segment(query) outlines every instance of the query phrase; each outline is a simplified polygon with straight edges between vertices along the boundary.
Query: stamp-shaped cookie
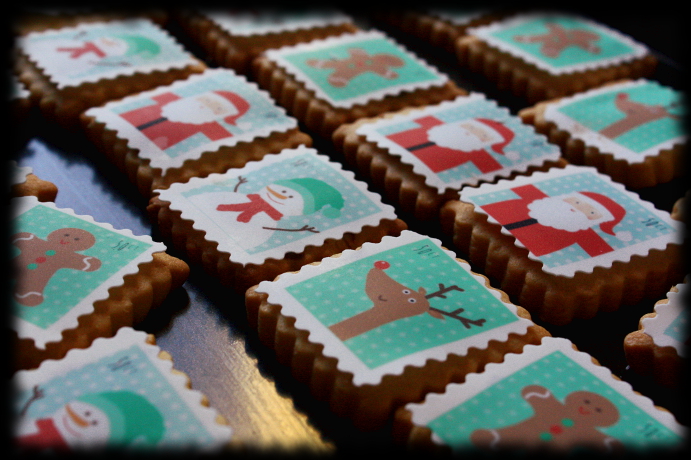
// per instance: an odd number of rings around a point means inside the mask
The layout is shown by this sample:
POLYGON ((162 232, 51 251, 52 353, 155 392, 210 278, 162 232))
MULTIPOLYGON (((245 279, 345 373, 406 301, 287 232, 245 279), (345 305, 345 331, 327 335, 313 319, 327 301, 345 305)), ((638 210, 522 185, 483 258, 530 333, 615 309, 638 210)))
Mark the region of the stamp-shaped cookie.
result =
POLYGON ((40 100, 41 109, 47 118, 66 128, 79 129, 79 114, 87 109, 121 97, 175 81, 204 70, 207 66, 188 52, 166 31, 146 18, 128 20, 86 23, 75 26, 36 32, 19 37, 17 41, 17 70, 20 78, 40 100))
POLYGON ((467 453, 492 452, 549 452, 555 454, 580 453, 638 453, 682 449, 687 429, 679 424, 670 412, 657 406, 648 398, 634 391, 628 383, 620 380, 588 354, 576 350, 568 339, 545 337, 539 346, 527 345, 521 354, 509 354, 502 363, 486 365, 484 372, 468 375, 464 384, 450 384, 443 394, 429 394, 423 403, 409 404, 397 412, 394 429, 397 437, 411 447, 450 450, 467 453))
POLYGON ((477 92, 435 105, 389 113, 370 119, 361 119, 351 124, 343 125, 334 132, 334 143, 344 154, 348 162, 357 166, 361 173, 372 179, 375 186, 386 191, 387 195, 404 210, 423 220, 438 219, 439 209, 445 201, 458 198, 458 190, 467 185, 474 185, 483 181, 492 181, 499 177, 508 177, 514 173, 556 164, 560 157, 560 151, 543 136, 491 100, 477 92))
POLYGON ((253 62, 254 77, 260 86, 267 89, 279 103, 314 132, 329 140, 333 131, 340 125, 357 119, 407 107, 437 103, 465 93, 446 76, 379 31, 374 30, 342 35, 266 51, 253 62))
POLYGON ((455 53, 455 43, 460 37, 465 36, 468 29, 488 24, 509 14, 499 10, 488 8, 477 8, 473 6, 455 6, 447 5, 433 8, 423 8, 412 10, 403 10, 389 9, 374 14, 376 19, 383 22, 388 26, 396 28, 405 33, 410 34, 434 46, 439 47, 450 53, 455 53))
POLYGON ((216 8, 217 9, 189 10, 178 13, 178 20, 185 32, 198 44, 209 59, 218 65, 231 68, 242 74, 248 74, 252 60, 267 49, 276 48, 347 33, 352 33, 360 30, 354 24, 351 17, 337 10, 325 9, 308 9, 302 10, 295 8, 280 9, 276 8, 253 9, 243 10, 216 8))
POLYGON ((89 345, 95 337, 110 337, 119 327, 130 326, 144 319, 149 310, 162 302, 170 291, 182 285, 190 271, 187 264, 166 254, 164 245, 153 241, 149 236, 134 236, 130 230, 116 230, 110 224, 98 223, 88 216, 79 216, 70 210, 57 208, 52 202, 41 203, 33 196, 12 199, 12 224, 13 232, 10 236, 10 255, 14 269, 11 284, 11 324, 17 368, 33 368, 46 359, 60 359, 71 348, 83 348, 89 345))
POLYGON ((25 196, 35 196, 40 201, 49 201, 54 202, 57 195, 58 189, 56 185, 49 181, 41 179, 34 174, 31 167, 19 167, 15 160, 10 160, 9 165, 9 172, 10 176, 9 185, 10 189, 9 192, 10 198, 25 196))
POLYGON ((591 165, 630 188, 648 187, 667 182, 684 174, 683 153, 687 138, 683 120, 685 112, 681 93, 673 89, 645 79, 618 82, 565 98, 544 102, 518 113, 522 120, 535 126, 537 131, 543 133, 560 146, 566 159, 571 163, 591 165))
POLYGON ((276 350, 280 361, 292 367, 293 375, 307 383, 316 397, 327 401, 334 413, 352 418, 357 427, 368 430, 381 427, 391 416, 396 406, 406 401, 420 401, 426 391, 441 391, 449 381, 462 381, 465 374, 481 369, 486 363, 500 361, 505 353, 519 351, 527 343, 537 343, 548 332, 533 323, 525 310, 508 302, 507 295, 489 287, 486 277, 470 272, 469 265, 441 247, 439 241, 411 231, 403 231, 399 237, 386 237, 378 244, 366 244, 361 247, 304 267, 299 272, 287 273, 248 290, 246 296, 249 322, 257 326, 261 341, 276 350))
POLYGON ((472 70, 482 73, 498 85, 499 89, 509 91, 533 103, 582 91, 616 79, 649 77, 655 69, 657 60, 647 47, 625 35, 602 24, 572 14, 543 12, 545 13, 518 14, 482 27, 470 29, 468 35, 456 41, 456 53, 460 62, 472 70))
POLYGON ((259 282, 349 248, 357 247, 367 241, 378 241, 384 235, 397 234, 407 226, 396 217, 392 207, 381 202, 379 195, 369 192, 365 184, 354 179, 354 175, 311 148, 301 146, 295 149, 286 149, 240 168, 202 178, 193 178, 186 183, 174 183, 151 200, 149 210, 163 235, 194 261, 240 292, 259 282))
POLYGON ((277 106, 267 93, 229 69, 209 69, 204 72, 174 83, 87 110, 81 117, 87 134, 102 152, 129 176, 144 195, 149 196, 154 189, 165 188, 174 182, 185 182, 191 177, 201 177, 243 166, 249 161, 261 159, 266 153, 277 153, 285 148, 292 148, 302 144, 311 145, 311 137, 300 131, 296 119, 287 115, 282 107, 277 106))
POLYGON ((441 211, 442 226, 447 233, 453 235, 454 243, 473 262, 485 268, 485 273, 501 281, 502 290, 517 298, 521 305, 544 320, 554 324, 565 324, 575 317, 586 318, 594 316, 598 310, 615 310, 621 305, 661 296, 682 277, 682 254, 683 224, 626 189, 591 167, 569 165, 564 168, 553 168, 548 171, 463 189, 460 200, 448 202, 441 211))
POLYGON ((14 421, 12 435, 17 449, 23 452, 49 451, 62 453, 107 448, 147 451, 162 449, 192 449, 196 452, 217 451, 229 445, 232 430, 225 420, 212 408, 204 395, 191 388, 188 376, 174 368, 171 356, 156 345, 154 336, 123 326, 114 337, 96 339, 89 348, 70 351, 63 359, 46 361, 37 369, 17 372, 12 381, 14 392, 13 407, 14 421))
POLYGON ((656 382, 672 387, 679 386, 684 368, 687 364, 686 350, 689 340, 688 328, 689 318, 689 312, 687 307, 688 295, 687 283, 681 283, 671 289, 668 293, 666 298, 655 303, 654 312, 643 316, 639 323, 639 330, 629 333, 624 340, 624 349, 627 361, 635 372, 645 375, 651 375, 656 382))

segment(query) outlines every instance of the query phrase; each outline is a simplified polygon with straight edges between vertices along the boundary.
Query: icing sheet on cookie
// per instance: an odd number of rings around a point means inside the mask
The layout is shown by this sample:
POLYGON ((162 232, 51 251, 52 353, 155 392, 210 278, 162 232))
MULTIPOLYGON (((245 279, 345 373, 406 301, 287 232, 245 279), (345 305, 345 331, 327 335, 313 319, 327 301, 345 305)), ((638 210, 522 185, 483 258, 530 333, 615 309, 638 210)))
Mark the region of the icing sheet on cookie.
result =
POLYGON ((657 303, 654 309, 657 316, 654 317, 641 319, 642 331, 652 337, 655 344, 660 347, 672 346, 681 357, 686 355, 686 349, 689 339, 688 329, 689 319, 689 312, 685 302, 686 297, 688 294, 686 283, 677 285, 678 292, 670 291, 667 296, 667 302, 657 303))
POLYGON ((201 404, 202 395, 197 391, 187 388, 187 376, 173 372, 172 361, 158 357, 161 350, 158 346, 147 343, 147 334, 128 327, 122 327, 113 338, 97 338, 89 348, 72 350, 61 360, 48 360, 35 370, 18 372, 13 380, 15 391, 13 410, 15 415, 13 435, 17 446, 32 449, 44 448, 63 452, 87 448, 114 447, 138 450, 170 448, 192 448, 210 451, 226 445, 231 436, 231 428, 216 422, 216 411, 201 404))
POLYGON ((472 29, 468 33, 484 40, 491 46, 520 58, 552 74, 559 75, 598 68, 629 61, 643 56, 648 53, 648 49, 630 38, 616 31, 578 16, 544 13, 539 14, 520 15, 483 27, 472 29))
POLYGON ((555 123, 558 128, 568 132, 574 137, 582 140, 589 146, 597 147, 600 151, 610 153, 617 159, 623 159, 630 163, 642 163, 646 156, 656 155, 662 150, 671 148, 686 141, 686 133, 684 125, 685 110, 682 100, 682 94, 671 88, 665 87, 656 82, 640 79, 641 80, 610 85, 583 93, 549 104, 543 114, 546 120, 555 123))
POLYGON ((379 383, 385 374, 399 375, 407 365, 422 366, 429 359, 445 360, 449 353, 463 355, 472 347, 485 349, 490 340, 505 341, 510 333, 524 334, 532 322, 517 315, 515 306, 502 301, 499 292, 488 288, 483 277, 472 273, 467 263, 457 260, 453 253, 441 248, 439 241, 410 231, 403 231, 400 237, 384 237, 379 244, 366 243, 358 251, 346 250, 338 257, 324 258, 319 265, 306 265, 297 273, 285 273, 272 282, 261 282, 256 291, 268 294, 268 303, 282 305, 282 314, 296 318, 295 328, 309 331, 309 341, 324 344, 323 355, 337 357, 340 370, 354 373, 353 382, 357 385, 379 383))
POLYGON ((346 23, 353 21, 350 17, 340 12, 326 9, 320 10, 306 10, 292 9, 263 9, 256 11, 245 11, 241 10, 230 12, 217 9, 200 11, 204 16, 218 24, 224 31, 234 36, 246 36, 271 34, 346 23))
POLYGON ((557 160, 560 156, 559 148, 555 145, 548 143, 545 137, 521 122, 519 118, 511 115, 507 109, 477 93, 472 94, 397 116, 362 125, 356 132, 400 158, 402 162, 411 165, 416 173, 424 176, 426 183, 442 192, 446 189, 459 189, 466 185, 474 185, 483 180, 488 181, 501 176, 505 177, 516 171, 524 171, 530 166, 538 166, 549 160, 557 160))
POLYGON ((215 151, 224 146, 232 147, 241 142, 250 142, 255 139, 269 136, 272 132, 284 132, 298 126, 294 118, 287 116, 284 109, 277 106, 265 91, 228 69, 211 69, 171 85, 135 95, 86 111, 87 115, 95 117, 97 121, 105 123, 107 128, 116 131, 120 137, 127 139, 129 147, 139 150, 139 156, 150 160, 150 166, 165 171, 170 168, 181 167, 187 159, 199 159, 204 152, 215 151))
POLYGON ((562 451, 574 451, 587 447, 597 451, 610 452, 622 450, 633 451, 681 447, 685 434, 685 428, 675 421, 671 413, 656 408, 651 400, 635 392, 628 383, 614 378, 608 369, 594 364, 588 354, 574 350, 570 341, 562 338, 545 337, 540 345, 528 345, 521 354, 506 355, 504 362, 488 364, 483 372, 468 375, 464 384, 449 384, 444 394, 429 394, 423 403, 406 405, 412 413, 413 424, 430 427, 434 441, 459 450, 475 449, 489 451, 500 449, 529 449, 546 448, 562 451))
POLYGON ((341 239, 346 232, 357 233, 365 226, 377 226, 383 219, 396 219, 393 207, 382 203, 379 196, 367 190, 366 184, 355 180, 353 174, 311 148, 302 146, 296 149, 284 149, 281 153, 264 157, 261 161, 251 162, 242 168, 229 170, 226 174, 213 174, 205 178, 194 178, 185 184, 175 183, 168 189, 160 191, 160 199, 171 203, 170 208, 182 211, 182 219, 193 220, 195 228, 206 232, 206 239, 219 242, 218 251, 231 253, 231 262, 246 264, 260 264, 270 258, 281 259, 289 252, 301 253, 308 245, 320 246, 329 238, 341 239))
POLYGON ((374 100, 380 100, 389 95, 396 95, 402 92, 444 85, 449 79, 379 31, 367 31, 333 37, 266 51, 266 56, 293 75, 319 98, 336 107, 349 108, 357 104, 365 104, 374 100))
POLYGON ((153 253, 165 251, 165 245, 155 242, 148 236, 135 236, 128 230, 117 230, 108 224, 96 223, 90 216, 78 216, 68 209, 59 209, 52 203, 39 202, 33 197, 13 199, 14 215, 11 221, 14 230, 10 237, 10 256, 15 269, 12 281, 12 324, 20 338, 32 338, 37 348, 45 348, 45 343, 61 340, 63 330, 77 327, 78 316, 93 312, 93 302, 109 298, 108 288, 122 286, 124 275, 139 272, 138 265, 152 260, 153 253))
POLYGON ((633 255, 646 256, 651 249, 663 249, 669 244, 681 244, 683 224, 671 218, 667 212, 658 210, 606 176, 597 172, 595 168, 569 165, 565 168, 556 168, 511 180, 501 180, 495 184, 483 184, 477 188, 465 188, 461 194, 461 200, 475 204, 475 211, 487 214, 490 221, 501 224, 503 233, 515 236, 516 244, 528 249, 530 257, 543 263, 542 270, 554 274, 572 277, 579 270, 590 274, 596 266, 610 267, 615 261, 627 262, 633 255))
POLYGON ((83 24, 73 27, 37 32, 18 38, 18 45, 27 55, 59 89, 123 75, 130 75, 174 68, 181 68, 199 62, 179 44, 164 30, 152 22, 144 19, 132 19, 130 20, 83 24))

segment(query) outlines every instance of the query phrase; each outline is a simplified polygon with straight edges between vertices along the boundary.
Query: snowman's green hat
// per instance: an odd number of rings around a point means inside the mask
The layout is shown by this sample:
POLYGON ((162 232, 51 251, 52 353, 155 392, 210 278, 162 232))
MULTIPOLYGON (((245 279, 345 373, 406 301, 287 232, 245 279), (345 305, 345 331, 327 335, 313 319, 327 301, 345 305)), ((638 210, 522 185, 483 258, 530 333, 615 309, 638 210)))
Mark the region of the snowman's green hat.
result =
POLYGON ((312 178, 296 178, 288 180, 280 180, 275 182, 276 184, 288 187, 298 192, 302 196, 304 203, 303 215, 307 215, 315 212, 321 210, 323 215, 330 218, 336 218, 340 216, 340 212, 344 205, 344 199, 340 192, 332 186, 321 180, 312 178))
POLYGON ((104 411, 110 421, 110 442, 115 445, 122 444, 128 444, 138 438, 140 443, 142 440, 147 444, 153 445, 162 439, 165 430, 163 417, 155 406, 144 397, 131 391, 122 390, 88 394, 81 396, 78 400, 95 406, 104 411))
POLYGON ((146 57, 153 57, 159 54, 162 49, 158 43, 151 39, 141 35, 127 35, 119 35, 118 38, 126 42, 128 46, 126 54, 128 56, 139 54, 144 54, 149 55, 146 57))

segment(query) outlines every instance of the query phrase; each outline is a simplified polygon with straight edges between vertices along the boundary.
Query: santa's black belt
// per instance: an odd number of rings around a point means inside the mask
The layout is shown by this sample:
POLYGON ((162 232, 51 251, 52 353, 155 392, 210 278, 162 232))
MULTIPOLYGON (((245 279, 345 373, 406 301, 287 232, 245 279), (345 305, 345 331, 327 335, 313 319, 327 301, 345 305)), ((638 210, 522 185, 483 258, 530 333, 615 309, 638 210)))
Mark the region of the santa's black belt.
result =
POLYGON ((407 148, 408 151, 412 151, 421 149, 429 147, 436 146, 437 144, 433 142, 427 142, 416 145, 407 148))
POLYGON ((150 121, 141 125, 136 126, 139 131, 143 130, 148 128, 154 125, 164 122, 168 120, 166 117, 160 117, 160 118, 150 121))
POLYGON ((524 220, 511 223, 503 225, 507 230, 510 230, 527 226, 532 225, 537 223, 537 220, 533 218, 529 218, 524 220))

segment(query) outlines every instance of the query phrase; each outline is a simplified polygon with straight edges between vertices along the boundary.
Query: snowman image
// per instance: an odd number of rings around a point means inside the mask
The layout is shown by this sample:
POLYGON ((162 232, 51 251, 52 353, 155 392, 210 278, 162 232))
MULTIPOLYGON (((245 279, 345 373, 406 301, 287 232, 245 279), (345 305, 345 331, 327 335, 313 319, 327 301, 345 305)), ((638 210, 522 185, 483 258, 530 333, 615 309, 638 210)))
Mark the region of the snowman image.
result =
POLYGON ((25 47, 29 55, 39 56, 39 59, 45 59, 44 65, 52 74, 77 76, 83 73, 99 67, 106 69, 117 67, 128 67, 132 65, 132 56, 139 56, 147 60, 156 56, 161 52, 160 45, 153 40, 142 35, 130 34, 114 34, 91 38, 82 32, 72 37, 59 38, 37 41, 27 41, 25 47))
POLYGON ((284 224, 292 217, 315 215, 315 221, 322 217, 331 218, 338 218, 344 205, 343 196, 336 188, 319 179, 307 177, 279 180, 264 186, 254 193, 242 193, 238 191, 241 185, 247 183, 247 179, 240 176, 237 184, 232 192, 213 192, 200 194, 190 197, 190 201, 216 223, 225 229, 242 249, 250 250, 267 241, 276 232, 307 233, 319 233, 318 225, 311 223, 297 229, 284 224))
MULTIPOLYGON (((64 404, 51 414, 37 419, 22 418, 16 430, 15 441, 20 448, 34 450, 50 449, 57 451, 64 451, 111 446, 112 447, 156 445, 162 438, 165 431, 164 420, 157 408, 142 396, 132 391, 119 390, 85 394, 64 404)), ((31 398, 25 405, 20 415, 24 415, 31 404, 44 396, 42 391, 37 385, 31 398)))

